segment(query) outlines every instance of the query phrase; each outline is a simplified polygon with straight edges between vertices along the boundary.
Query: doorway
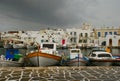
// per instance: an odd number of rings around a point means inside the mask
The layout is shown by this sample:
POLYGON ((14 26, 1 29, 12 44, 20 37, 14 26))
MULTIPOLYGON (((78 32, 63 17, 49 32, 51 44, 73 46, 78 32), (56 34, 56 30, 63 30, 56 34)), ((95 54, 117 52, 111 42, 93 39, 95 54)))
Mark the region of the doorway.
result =
POLYGON ((120 46, 120 38, 118 41, 118 46, 120 46))
POLYGON ((109 39, 109 46, 112 46, 112 39, 109 39))

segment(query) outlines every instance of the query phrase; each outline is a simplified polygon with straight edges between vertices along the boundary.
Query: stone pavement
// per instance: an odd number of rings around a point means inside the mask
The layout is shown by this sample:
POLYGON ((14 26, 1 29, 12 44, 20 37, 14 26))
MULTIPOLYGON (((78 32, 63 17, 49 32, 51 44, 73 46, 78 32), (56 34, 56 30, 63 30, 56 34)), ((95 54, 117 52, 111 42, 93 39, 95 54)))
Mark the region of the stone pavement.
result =
POLYGON ((60 67, 55 66, 53 67, 1 67, 0 70, 0 81, 120 81, 120 67, 118 66, 88 66, 72 67, 64 67, 60 66, 60 67))

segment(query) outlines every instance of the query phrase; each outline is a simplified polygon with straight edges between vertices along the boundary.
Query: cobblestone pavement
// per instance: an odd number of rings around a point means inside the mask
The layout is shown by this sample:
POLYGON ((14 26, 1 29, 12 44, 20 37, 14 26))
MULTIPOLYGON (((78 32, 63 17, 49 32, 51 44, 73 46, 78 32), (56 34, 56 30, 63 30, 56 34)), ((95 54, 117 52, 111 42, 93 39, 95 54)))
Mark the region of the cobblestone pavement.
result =
POLYGON ((59 67, 55 66, 53 67, 1 67, 0 70, 0 81, 120 81, 120 67, 118 66, 99 66, 101 67, 95 66, 88 66, 72 67, 59 67))

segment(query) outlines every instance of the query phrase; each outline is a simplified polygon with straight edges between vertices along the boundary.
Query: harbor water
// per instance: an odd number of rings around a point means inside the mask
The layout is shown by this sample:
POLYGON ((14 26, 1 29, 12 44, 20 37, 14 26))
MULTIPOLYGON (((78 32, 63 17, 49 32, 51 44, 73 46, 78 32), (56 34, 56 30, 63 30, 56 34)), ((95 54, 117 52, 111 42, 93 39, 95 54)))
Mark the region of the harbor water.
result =
MULTIPOLYGON (((81 51, 83 55, 87 56, 90 52, 92 49, 90 49, 82 48, 81 51)), ((111 50, 112 54, 117 55, 119 55, 120 53, 120 48, 112 48, 111 50)), ((69 49, 60 49, 57 51, 61 52, 64 52, 65 54, 69 54, 69 49)))
MULTIPOLYGON (((19 49, 20 54, 27 55, 25 54, 31 51, 38 50, 36 49, 19 49)), ((81 48, 81 51, 83 55, 87 56, 92 49, 87 49, 83 48, 82 50, 81 48)), ((117 55, 119 55, 120 53, 120 48, 112 48, 112 54, 117 55)), ((67 56, 69 53, 69 49, 58 49, 58 52, 60 53, 64 52, 67 56)), ((0 48, 0 55, 4 55, 6 51, 6 49, 4 48, 0 48)))

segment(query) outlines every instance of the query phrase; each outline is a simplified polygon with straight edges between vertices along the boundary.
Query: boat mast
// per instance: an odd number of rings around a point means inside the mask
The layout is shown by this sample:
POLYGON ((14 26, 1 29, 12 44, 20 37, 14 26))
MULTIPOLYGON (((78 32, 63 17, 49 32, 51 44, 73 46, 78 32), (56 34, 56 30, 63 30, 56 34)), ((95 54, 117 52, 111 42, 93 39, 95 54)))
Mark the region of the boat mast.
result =
POLYGON ((37 55, 38 67, 39 65, 39 57, 40 47, 39 43, 37 43, 38 49, 37 55))

